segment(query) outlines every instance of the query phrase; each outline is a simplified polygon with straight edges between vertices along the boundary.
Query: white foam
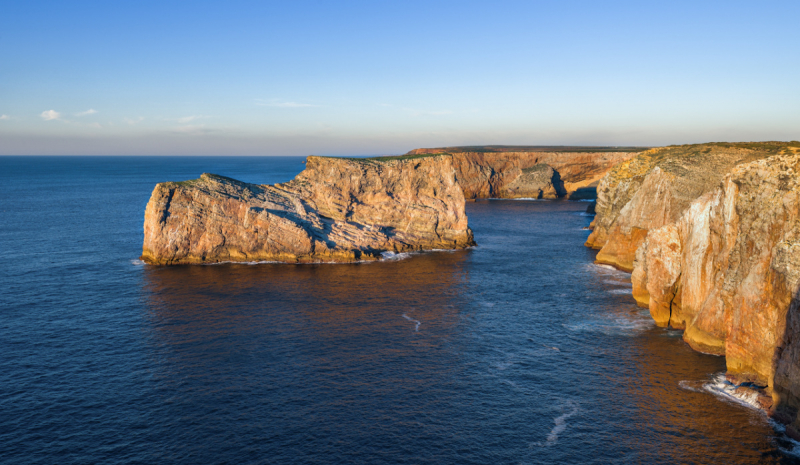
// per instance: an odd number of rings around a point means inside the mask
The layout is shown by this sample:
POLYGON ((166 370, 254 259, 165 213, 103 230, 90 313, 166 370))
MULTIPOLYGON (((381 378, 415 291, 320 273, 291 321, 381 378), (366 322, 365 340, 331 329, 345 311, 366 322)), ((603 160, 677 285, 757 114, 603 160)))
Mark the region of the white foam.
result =
POLYGON ((589 332, 600 333, 611 336, 634 336, 653 327, 654 323, 652 319, 644 316, 640 318, 635 316, 615 317, 609 316, 602 319, 596 319, 573 324, 562 324, 567 329, 574 332, 589 332))
POLYGON ((406 259, 411 257, 412 253, 410 252, 403 252, 399 253, 388 251, 381 253, 380 261, 397 261, 406 259))
POLYGON ((551 430, 546 438, 546 442, 536 444, 542 447, 549 447, 554 445, 557 443, 559 435, 565 431, 567 427, 567 420, 579 413, 579 408, 574 402, 568 401, 564 406, 571 409, 571 410, 559 416, 554 419, 555 426, 551 430))
POLYGON ((221 262, 209 263, 205 263, 201 265, 207 266, 224 265, 228 264, 243 265, 251 265, 274 264, 318 264, 326 262, 308 263, 295 263, 275 261, 249 261, 245 262, 229 261, 219 261, 221 262))
POLYGON ((137 259, 135 260, 130 260, 131 264, 132 264, 135 266, 141 266, 145 265, 145 262, 141 260, 137 259))
POLYGON ((415 331, 418 331, 421 324, 422 323, 418 320, 413 319, 408 316, 405 314, 403 314, 402 317, 406 319, 415 323, 415 331))
POLYGON ((599 268, 604 271, 606 270, 615 272, 620 273, 624 273, 629 275, 630 273, 625 272, 618 269, 610 265, 593 263, 589 265, 590 267, 599 268))
POLYGON ((725 400, 751 408, 761 410, 757 401, 758 395, 755 391, 748 389, 744 389, 737 392, 736 389, 737 386, 727 380, 724 374, 718 374, 709 382, 703 385, 704 390, 725 400))
POLYGON ((615 294, 626 295, 631 293, 631 288, 622 288, 618 289, 614 289, 608 290, 608 293, 615 294))
POLYGON ((694 381, 683 380, 679 381, 678 385, 681 389, 693 392, 703 392, 702 386, 698 382, 694 381))
POLYGON ((784 435, 781 438, 781 442, 785 442, 792 446, 790 449, 785 447, 778 446, 778 449, 784 454, 795 459, 800 458, 800 442, 791 438, 785 434, 786 426, 775 421, 769 418, 769 422, 774 429, 779 433, 784 435))

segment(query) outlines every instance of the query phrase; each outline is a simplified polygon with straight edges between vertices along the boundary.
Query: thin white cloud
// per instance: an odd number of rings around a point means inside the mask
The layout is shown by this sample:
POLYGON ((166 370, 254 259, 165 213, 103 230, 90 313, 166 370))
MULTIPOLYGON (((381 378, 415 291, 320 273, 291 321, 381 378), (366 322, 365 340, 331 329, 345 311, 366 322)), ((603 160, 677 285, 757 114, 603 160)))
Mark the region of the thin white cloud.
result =
POLYGON ((55 111, 56 110, 46 110, 48 111, 43 111, 40 115, 40 117, 44 119, 46 121, 57 120, 61 117, 60 113, 55 111))
POLYGON ((10 118, 10 116, 5 114, 1 115, 0 116, 0 120, 9 120, 10 118))
POLYGON ((289 101, 282 101, 277 99, 267 100, 260 99, 256 99, 255 104, 260 106, 264 106, 282 108, 298 108, 319 107, 319 105, 289 101))
POLYGON ((175 119, 175 121, 176 121, 181 124, 185 124, 199 119, 206 118, 207 118, 207 116, 199 115, 190 115, 192 116, 188 116, 175 119))
POLYGON ((93 109, 88 109, 88 110, 81 112, 75 114, 75 116, 79 117, 91 115, 97 113, 97 111, 93 109))
POLYGON ((145 119, 146 118, 139 116, 141 117, 135 118, 123 118, 123 121, 128 124, 130 125, 134 125, 137 124, 145 119))

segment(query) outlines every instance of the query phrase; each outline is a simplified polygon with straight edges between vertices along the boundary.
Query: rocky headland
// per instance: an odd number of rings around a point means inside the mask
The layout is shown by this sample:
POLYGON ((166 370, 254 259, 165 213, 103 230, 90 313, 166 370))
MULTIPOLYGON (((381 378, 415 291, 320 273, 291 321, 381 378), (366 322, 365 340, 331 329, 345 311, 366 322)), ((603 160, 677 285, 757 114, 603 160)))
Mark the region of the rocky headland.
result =
POLYGON ((800 143, 769 143, 709 144, 653 149, 614 168, 599 184, 595 228, 586 245, 601 248, 597 260, 632 272, 633 292, 638 304, 648 308, 657 325, 684 329, 683 338, 695 350, 725 356, 729 380, 755 396, 759 404, 778 420, 791 424, 786 432, 798 438, 800 400, 800 299, 800 143))
POLYGON ((290 182, 273 185, 250 184, 206 173, 197 180, 157 184, 145 211, 143 261, 158 265, 249 261, 310 262, 348 262, 377 259, 385 252, 464 248, 475 244, 465 211, 465 198, 592 198, 596 187, 596 216, 586 245, 599 250, 596 261, 632 272, 633 295, 639 305, 648 308, 657 325, 684 329, 683 338, 695 350, 725 356, 729 379, 751 395, 777 419, 789 425, 788 434, 800 438, 800 226, 800 142, 769 142, 761 143, 718 143, 664 147, 645 150, 490 147, 418 149, 404 156, 363 159, 308 157, 305 170, 290 182))
POLYGON ((143 262, 160 265, 253 261, 306 262, 347 262, 376 259, 384 252, 464 248, 474 244, 465 211, 465 194, 469 199, 494 197, 571 198, 594 198, 594 185, 616 163, 634 156, 639 149, 631 148, 542 148, 520 147, 478 148, 470 147, 468 152, 449 152, 444 149, 419 149, 402 156, 360 159, 308 157, 305 170, 290 182, 276 185, 254 185, 210 174, 191 181, 159 183, 155 188, 145 211, 143 262))
POLYGON ((572 199, 595 199, 595 190, 601 178, 615 165, 631 158, 646 149, 639 147, 532 147, 510 146, 476 146, 468 147, 425 148, 410 151, 407 155, 450 154, 453 158, 457 179, 462 188, 466 199, 493 198, 528 198, 551 199, 565 197, 572 199))
POLYGON ((608 264, 629 272, 633 271, 633 264, 637 248, 641 245, 649 231, 677 221, 693 201, 718 186, 724 176, 737 165, 775 155, 781 151, 781 144, 735 144, 719 143, 663 147, 651 149, 613 167, 598 184, 597 191, 596 217, 591 226, 593 230, 585 245, 600 250, 596 259, 598 263, 608 264))
POLYGON ((383 251, 400 252, 434 249, 457 249, 474 245, 472 232, 468 226, 463 194, 456 181, 451 156, 430 156, 418 158, 355 159, 308 157, 305 170, 289 183, 258 186, 207 173, 192 181, 160 183, 155 187, 145 211, 143 252, 141 259, 147 263, 159 265, 257 261, 302 262, 348 262, 377 259, 383 251))

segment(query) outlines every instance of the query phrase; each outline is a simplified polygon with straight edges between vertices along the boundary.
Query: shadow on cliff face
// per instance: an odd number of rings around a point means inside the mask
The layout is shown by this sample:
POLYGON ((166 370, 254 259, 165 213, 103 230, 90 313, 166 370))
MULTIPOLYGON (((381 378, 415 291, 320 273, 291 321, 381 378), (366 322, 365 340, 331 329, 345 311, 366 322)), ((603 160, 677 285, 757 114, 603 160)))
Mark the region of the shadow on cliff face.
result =
POLYGON ((582 187, 577 189, 570 194, 569 197, 570 200, 592 200, 597 198, 597 186, 591 186, 589 187, 582 187))
POLYGON ((563 197, 567 195, 567 191, 564 184, 563 180, 562 180, 559 172, 555 169, 553 169, 553 174, 551 180, 551 182, 559 198, 563 197))
MULTIPOLYGON (((783 335, 779 346, 775 348, 773 363, 774 374, 773 389, 778 397, 778 402, 771 414, 776 421, 785 424, 792 424, 787 427, 786 434, 796 440, 800 440, 800 419, 797 414, 800 409, 800 341, 797 337, 800 332, 800 289, 795 289, 785 317, 785 325, 783 335)), ((789 285, 783 282, 784 287, 789 285)))

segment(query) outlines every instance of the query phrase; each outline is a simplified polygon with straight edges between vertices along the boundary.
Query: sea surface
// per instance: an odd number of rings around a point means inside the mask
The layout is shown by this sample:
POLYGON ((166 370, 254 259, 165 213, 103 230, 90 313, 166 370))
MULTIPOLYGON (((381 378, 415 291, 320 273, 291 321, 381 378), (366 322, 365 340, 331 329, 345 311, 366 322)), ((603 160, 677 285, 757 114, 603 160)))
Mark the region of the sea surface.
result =
POLYGON ((208 463, 519 464, 794 463, 798 449, 759 411, 725 393, 718 376, 725 370, 724 359, 694 352, 681 339, 680 332, 655 327, 646 311, 633 304, 628 274, 592 264, 595 253, 583 246, 590 221, 584 202, 487 200, 466 204, 478 247, 465 251, 396 255, 376 263, 325 265, 233 265, 154 267, 139 263, 144 209, 155 182, 192 179, 207 171, 259 184, 287 181, 304 168, 300 157, 0 157, 0 464, 183 464, 208 463))

